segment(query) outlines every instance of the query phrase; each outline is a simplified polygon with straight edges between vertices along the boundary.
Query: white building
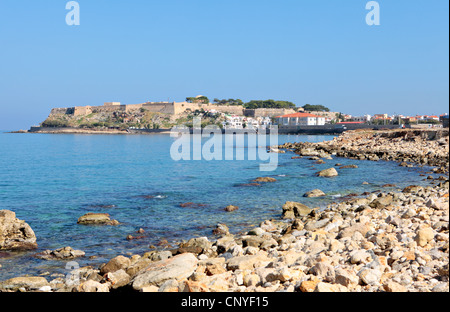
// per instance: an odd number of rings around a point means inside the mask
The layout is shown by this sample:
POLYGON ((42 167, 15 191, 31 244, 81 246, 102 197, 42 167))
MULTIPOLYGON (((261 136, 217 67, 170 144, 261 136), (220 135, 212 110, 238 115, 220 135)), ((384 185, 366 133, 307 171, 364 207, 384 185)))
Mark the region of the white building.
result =
POLYGON ((352 116, 349 121, 362 122, 369 122, 373 116, 365 114, 367 115, 361 116, 352 116))
POLYGON ((222 123, 224 129, 253 129, 255 130, 259 128, 263 128, 264 129, 268 127, 272 124, 270 117, 259 117, 255 118, 247 117, 233 115, 231 116, 225 116, 226 121, 222 123))
POLYGON ((294 114, 290 114, 276 117, 276 118, 278 125, 283 126, 299 126, 303 125, 308 126, 312 126, 325 125, 325 117, 320 116, 311 114, 309 113, 296 113, 294 114))

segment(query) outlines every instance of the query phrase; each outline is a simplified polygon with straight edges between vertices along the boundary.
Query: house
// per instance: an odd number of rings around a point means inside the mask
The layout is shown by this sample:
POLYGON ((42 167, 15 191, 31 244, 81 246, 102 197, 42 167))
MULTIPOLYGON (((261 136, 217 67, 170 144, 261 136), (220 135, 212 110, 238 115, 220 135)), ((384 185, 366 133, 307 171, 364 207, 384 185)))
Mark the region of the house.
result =
POLYGON ((442 125, 444 128, 448 128, 449 126, 449 116, 448 114, 444 114, 440 116, 440 120, 442 124, 442 125))
POLYGON ((230 116, 226 116, 226 120, 227 121, 223 122, 223 128, 226 129, 243 129, 243 126, 244 122, 243 117, 234 115, 230 116))
POLYGON ((371 116, 369 115, 366 115, 362 116, 352 116, 351 118, 345 119, 345 121, 356 122, 363 122, 361 123, 369 122, 371 120, 371 116))
POLYGON ((294 113, 276 117, 276 121, 279 126, 308 126, 325 125, 325 117, 320 116, 308 113, 294 113))

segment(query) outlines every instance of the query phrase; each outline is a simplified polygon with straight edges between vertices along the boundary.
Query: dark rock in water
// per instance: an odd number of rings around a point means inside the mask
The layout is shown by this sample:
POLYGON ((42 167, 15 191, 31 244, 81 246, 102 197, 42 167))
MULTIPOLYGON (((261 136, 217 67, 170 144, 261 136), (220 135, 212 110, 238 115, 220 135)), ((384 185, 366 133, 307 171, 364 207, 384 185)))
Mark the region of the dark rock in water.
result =
POLYGON ((423 188, 423 187, 415 185, 411 185, 406 187, 401 191, 404 193, 417 193, 425 188, 423 188))
POLYGON ((240 209, 236 206, 230 205, 228 205, 224 210, 228 212, 230 212, 240 209))
POLYGON ((91 208, 101 208, 105 209, 114 208, 116 207, 116 205, 110 204, 111 205, 103 204, 93 204, 88 206, 91 208))
POLYGON ((351 164, 353 165, 346 165, 339 167, 339 169, 343 169, 354 168, 359 168, 357 167, 359 166, 355 165, 351 164))
POLYGON ((213 234, 218 235, 229 235, 229 228, 224 224, 219 223, 213 231, 213 234))
POLYGON ((0 258, 6 258, 10 256, 10 253, 4 252, 0 252, 0 258))
POLYGON ((254 182, 274 182, 278 181, 274 178, 268 177, 259 177, 251 181, 254 182))
POLYGON ((126 239, 129 240, 136 240, 145 238, 146 237, 142 235, 138 236, 127 235, 126 239))
POLYGON ((257 186, 261 186, 261 184, 257 183, 245 183, 241 184, 238 184, 234 186, 243 187, 248 187, 257 186))
POLYGON ((181 202, 180 207, 187 208, 196 208, 203 207, 207 206, 205 204, 201 204, 190 202, 185 202, 187 203, 182 203, 181 202))
POLYGON ((65 248, 61 248, 51 251, 52 250, 47 250, 43 252, 36 254, 35 256, 40 259, 49 260, 67 260, 85 256, 85 252, 84 252, 80 250, 75 250, 70 247, 63 247, 65 248))
POLYGON ((386 184, 382 185, 382 187, 396 187, 396 185, 394 184, 386 184))
POLYGON ((314 190, 307 192, 302 196, 305 197, 319 197, 326 196, 326 194, 322 191, 319 189, 314 189, 314 190))
POLYGON ((37 248, 36 237, 34 232, 31 228, 25 221, 17 219, 15 213, 11 211, 7 210, 0 210, 0 250, 12 250, 16 251, 36 249, 37 248))

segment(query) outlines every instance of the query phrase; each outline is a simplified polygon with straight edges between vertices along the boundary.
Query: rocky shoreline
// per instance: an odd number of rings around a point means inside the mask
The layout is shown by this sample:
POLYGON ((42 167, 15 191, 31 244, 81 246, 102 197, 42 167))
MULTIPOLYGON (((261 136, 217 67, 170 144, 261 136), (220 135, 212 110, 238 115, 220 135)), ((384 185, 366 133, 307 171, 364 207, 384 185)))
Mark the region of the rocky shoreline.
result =
MULTIPOLYGON (((284 144, 278 148, 289 150, 301 157, 329 158, 335 156, 361 159, 398 161, 402 166, 434 166, 433 172, 445 175, 440 178, 430 178, 430 186, 422 187, 413 184, 401 190, 371 193, 331 204, 324 210, 312 209, 302 204, 288 201, 281 209, 284 219, 264 221, 243 235, 231 235, 225 225, 219 224, 215 232, 218 238, 212 241, 205 237, 192 238, 172 249, 150 251, 142 255, 119 255, 99 267, 76 268, 67 276, 53 276, 51 280, 43 276, 19 277, 0 282, 0 291, 103 292, 125 291, 146 292, 449 292, 449 220, 448 131, 440 133, 397 131, 349 131, 329 142, 284 144)), ((73 259, 84 254, 68 247, 46 252, 40 256, 54 259, 73 259)), ((15 240, 0 231, 0 244, 3 237, 15 240)), ((320 194, 319 190, 314 190, 314 194, 320 194)))

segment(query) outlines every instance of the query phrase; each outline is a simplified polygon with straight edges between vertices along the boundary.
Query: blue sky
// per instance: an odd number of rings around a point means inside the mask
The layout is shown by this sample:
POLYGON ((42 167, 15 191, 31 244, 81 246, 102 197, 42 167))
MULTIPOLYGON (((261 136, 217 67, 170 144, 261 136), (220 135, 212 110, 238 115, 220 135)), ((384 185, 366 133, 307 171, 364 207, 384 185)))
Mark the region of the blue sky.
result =
POLYGON ((65 22, 67 0, 0 0, 0 129, 25 129, 44 120, 52 108, 102 104, 107 101, 118 101, 128 104, 162 100, 181 101, 188 96, 205 95, 211 98, 240 98, 245 101, 261 99, 289 100, 300 106, 308 103, 325 105, 334 111, 358 115, 367 113, 439 114, 448 112, 449 92, 449 2, 444 0, 379 0, 381 26, 367 26, 366 21, 366 0, 226 0, 142 0, 124 1, 102 0, 80 0, 80 26, 68 26, 65 22))

